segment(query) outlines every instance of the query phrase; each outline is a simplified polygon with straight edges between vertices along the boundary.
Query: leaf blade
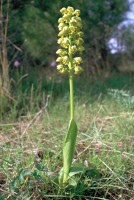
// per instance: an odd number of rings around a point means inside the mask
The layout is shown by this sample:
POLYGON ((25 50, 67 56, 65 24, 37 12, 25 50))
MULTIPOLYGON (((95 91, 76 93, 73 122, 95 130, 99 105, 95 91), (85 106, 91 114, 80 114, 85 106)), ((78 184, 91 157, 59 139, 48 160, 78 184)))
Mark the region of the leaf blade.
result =
POLYGON ((64 143, 63 152, 63 180, 62 180, 64 184, 68 179, 68 177, 70 170, 74 154, 76 141, 77 135, 77 125, 75 121, 73 120, 71 120, 69 126, 68 132, 65 139, 64 143))

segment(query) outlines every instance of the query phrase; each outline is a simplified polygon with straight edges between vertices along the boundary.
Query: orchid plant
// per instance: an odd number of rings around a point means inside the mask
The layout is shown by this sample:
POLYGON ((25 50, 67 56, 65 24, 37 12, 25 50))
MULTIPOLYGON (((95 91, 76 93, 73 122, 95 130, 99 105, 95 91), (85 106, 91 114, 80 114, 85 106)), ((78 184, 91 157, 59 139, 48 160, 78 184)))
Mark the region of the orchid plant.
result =
POLYGON ((76 141, 77 133, 77 125, 74 118, 74 96, 73 81, 74 75, 76 75, 80 74, 83 70, 81 66, 82 62, 83 62, 81 56, 80 56, 84 49, 83 44, 84 43, 83 39, 82 24, 80 16, 80 10, 76 9, 75 11, 73 7, 68 6, 67 8, 62 8, 60 11, 62 15, 62 16, 58 21, 59 35, 58 44, 62 47, 56 52, 59 56, 56 61, 60 63, 57 66, 57 68, 60 73, 69 75, 70 95, 70 121, 68 131, 64 142, 63 149, 63 168, 62 168, 59 181, 63 184, 67 183, 68 180, 74 154, 76 141))

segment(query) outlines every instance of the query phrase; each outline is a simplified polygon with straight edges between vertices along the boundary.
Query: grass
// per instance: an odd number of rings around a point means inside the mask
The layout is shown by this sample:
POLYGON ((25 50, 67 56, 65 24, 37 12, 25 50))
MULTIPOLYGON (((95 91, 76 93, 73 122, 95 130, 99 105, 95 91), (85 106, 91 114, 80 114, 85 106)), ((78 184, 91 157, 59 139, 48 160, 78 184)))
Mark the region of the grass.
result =
POLYGON ((17 86, 14 80, 13 91, 14 99, 6 109, 6 113, 2 113, 0 128, 0 146, 1 150, 0 159, 0 199, 45 199, 90 199, 133 200, 133 195, 134 169, 133 171, 134 157, 133 151, 134 143, 134 104, 133 100, 134 90, 134 74, 116 74, 106 79, 98 79, 98 81, 88 80, 90 78, 80 77, 75 80, 75 116, 79 130, 77 141, 74 163, 80 163, 85 165, 85 171, 82 173, 71 178, 69 187, 60 188, 57 179, 59 171, 62 165, 62 146, 64 137, 68 126, 69 114, 69 100, 68 80, 66 77, 56 76, 52 73, 48 74, 45 80, 39 82, 38 75, 25 77, 17 86))

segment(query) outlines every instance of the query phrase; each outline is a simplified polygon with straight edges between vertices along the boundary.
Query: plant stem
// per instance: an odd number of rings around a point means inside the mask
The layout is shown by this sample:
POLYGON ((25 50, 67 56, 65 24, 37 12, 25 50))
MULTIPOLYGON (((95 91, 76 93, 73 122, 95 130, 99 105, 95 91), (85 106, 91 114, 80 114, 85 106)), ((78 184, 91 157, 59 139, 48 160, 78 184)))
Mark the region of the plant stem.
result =
POLYGON ((71 40, 70 39, 69 53, 69 79, 70 93, 70 120, 74 119, 74 95, 73 92, 74 94, 73 89, 74 91, 73 86, 73 64, 72 53, 70 51, 71 44, 71 40))
POLYGON ((70 73, 69 79, 70 89, 70 120, 74 119, 74 102, 73 89, 73 74, 70 73))

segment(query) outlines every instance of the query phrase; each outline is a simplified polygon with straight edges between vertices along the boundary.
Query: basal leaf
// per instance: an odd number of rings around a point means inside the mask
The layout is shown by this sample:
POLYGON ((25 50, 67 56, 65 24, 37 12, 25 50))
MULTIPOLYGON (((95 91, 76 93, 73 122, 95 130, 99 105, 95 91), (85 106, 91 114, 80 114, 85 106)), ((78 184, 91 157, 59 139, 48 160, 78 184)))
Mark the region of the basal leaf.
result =
POLYGON ((78 174, 83 173, 85 170, 85 166, 80 164, 72 166, 71 166, 70 170, 69 177, 70 178, 75 175, 78 174))
POLYGON ((64 142, 63 153, 63 183, 67 181, 69 173, 73 158, 74 154, 76 141, 77 133, 77 126, 75 121, 73 120, 71 120, 70 123, 68 131, 66 138, 64 142))

